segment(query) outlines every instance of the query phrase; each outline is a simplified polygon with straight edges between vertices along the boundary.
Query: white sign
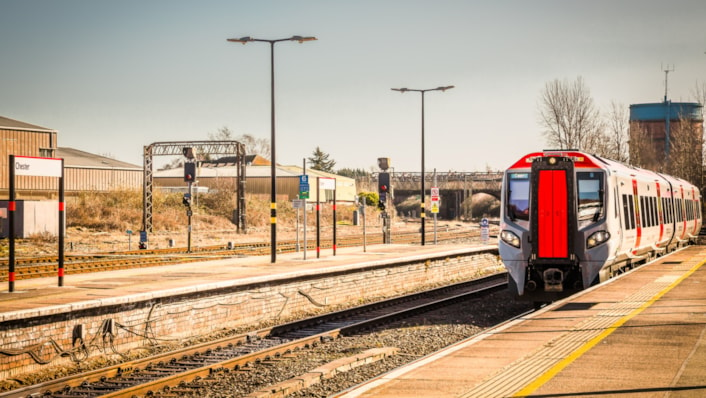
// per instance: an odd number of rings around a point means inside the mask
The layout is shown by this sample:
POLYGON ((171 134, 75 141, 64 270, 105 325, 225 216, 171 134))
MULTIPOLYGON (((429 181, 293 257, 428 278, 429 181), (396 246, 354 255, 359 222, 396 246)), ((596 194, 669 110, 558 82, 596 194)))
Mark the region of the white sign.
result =
POLYGON ((481 239, 482 243, 487 244, 489 240, 489 222, 487 218, 483 218, 481 221, 481 239))
POLYGON ((439 188, 437 187, 431 187, 431 195, 432 199, 436 197, 437 199, 439 196, 439 188))
POLYGON ((329 190, 335 190, 336 188, 336 180, 333 178, 320 178, 319 181, 319 187, 320 189, 329 190))
POLYGON ((293 199, 292 202, 292 206, 295 210, 296 209, 304 208, 305 204, 305 200, 303 199, 293 199))
POLYGON ((29 157, 15 156, 14 163, 15 161, 14 167, 15 175, 37 176, 62 177, 62 163, 61 159, 47 158, 29 157))

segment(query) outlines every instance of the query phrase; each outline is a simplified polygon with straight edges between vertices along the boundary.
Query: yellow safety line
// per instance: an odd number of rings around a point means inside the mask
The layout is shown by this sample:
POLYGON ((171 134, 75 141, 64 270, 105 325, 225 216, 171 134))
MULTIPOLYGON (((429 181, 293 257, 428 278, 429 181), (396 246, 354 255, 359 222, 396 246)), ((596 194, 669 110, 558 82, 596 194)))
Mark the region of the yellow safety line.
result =
POLYGON ((565 368, 608 336, 629 320, 643 311, 654 303, 702 266, 706 264, 706 260, 703 260, 678 279, 657 294, 650 300, 624 317, 617 321, 600 334, 595 337, 548 370, 532 382, 512 396, 514 397, 525 397, 533 393, 550 380, 565 368))

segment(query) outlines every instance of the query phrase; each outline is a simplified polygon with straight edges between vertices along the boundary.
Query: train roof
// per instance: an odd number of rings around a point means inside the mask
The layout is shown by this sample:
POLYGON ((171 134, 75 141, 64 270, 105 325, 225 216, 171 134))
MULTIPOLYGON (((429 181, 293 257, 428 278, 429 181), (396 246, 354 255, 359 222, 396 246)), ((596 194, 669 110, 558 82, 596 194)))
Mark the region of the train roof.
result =
MULTIPOLYGON (((578 169, 585 168, 596 168, 605 170, 612 174, 631 176, 640 180, 656 181, 657 180, 667 181, 674 187, 680 186, 685 188, 687 187, 696 187, 689 182, 680 178, 624 164, 619 162, 576 150, 544 150, 544 151, 531 153, 524 156, 507 169, 527 169, 531 167, 531 163, 537 158, 542 157, 555 156, 568 157, 574 159, 574 167, 578 169)), ((695 195, 700 193, 697 188, 695 195)))
POLYGON ((531 167, 531 164, 536 158, 552 156, 568 157, 574 159, 574 166, 577 168, 604 168, 610 164, 604 160, 589 154, 574 150, 546 150, 542 152, 536 152, 526 155, 512 165, 509 169, 522 168, 527 168, 531 167))

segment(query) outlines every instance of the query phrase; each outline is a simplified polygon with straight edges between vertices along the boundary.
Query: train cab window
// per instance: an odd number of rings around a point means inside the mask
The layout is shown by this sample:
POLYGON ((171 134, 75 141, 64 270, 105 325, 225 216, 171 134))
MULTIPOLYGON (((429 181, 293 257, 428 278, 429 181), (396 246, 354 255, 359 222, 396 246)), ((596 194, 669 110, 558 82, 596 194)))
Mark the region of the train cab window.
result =
POLYGON ((508 217, 512 220, 520 220, 529 221, 530 179, 530 173, 508 173, 508 188, 507 197, 508 208, 506 209, 508 217))
POLYGON ((578 227, 582 228, 595 222, 602 218, 604 210, 604 190, 603 186, 604 172, 577 172, 578 204, 578 227))

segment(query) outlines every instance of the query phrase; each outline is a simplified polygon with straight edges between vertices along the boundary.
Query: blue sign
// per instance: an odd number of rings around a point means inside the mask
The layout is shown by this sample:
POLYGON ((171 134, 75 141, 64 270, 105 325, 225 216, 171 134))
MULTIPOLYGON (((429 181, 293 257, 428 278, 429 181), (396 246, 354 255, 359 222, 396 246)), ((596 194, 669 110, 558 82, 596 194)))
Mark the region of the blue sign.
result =
POLYGON ((300 183, 299 190, 299 198, 302 199, 308 199, 309 197, 309 193, 310 187, 308 183, 300 183))
POLYGON ((300 180, 300 186, 306 184, 308 187, 308 175, 304 174, 299 176, 300 180))

